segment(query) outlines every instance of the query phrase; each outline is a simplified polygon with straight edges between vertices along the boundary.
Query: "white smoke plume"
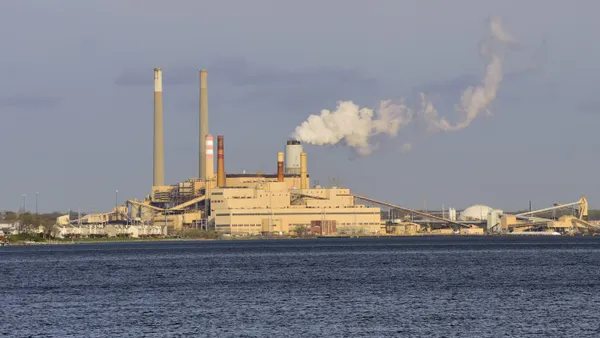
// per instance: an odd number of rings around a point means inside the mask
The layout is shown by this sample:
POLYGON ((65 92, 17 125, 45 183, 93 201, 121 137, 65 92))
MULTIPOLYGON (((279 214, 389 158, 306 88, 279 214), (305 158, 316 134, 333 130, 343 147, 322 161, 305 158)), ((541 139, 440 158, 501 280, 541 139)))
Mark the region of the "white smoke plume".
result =
POLYGON ((421 93, 422 109, 424 116, 430 123, 430 129, 446 131, 454 131, 466 128, 478 115, 482 111, 488 111, 488 106, 496 97, 503 76, 501 60, 493 54, 491 63, 488 65, 486 75, 482 84, 474 87, 469 87, 462 92, 460 102, 457 106, 456 110, 464 115, 463 121, 457 123, 453 125, 445 118, 437 119, 437 112, 432 102, 428 101, 423 93, 421 93))
POLYGON ((402 103, 396 104, 389 101, 381 101, 379 108, 375 111, 369 108, 361 108, 357 105, 349 101, 339 101, 336 111, 322 110, 320 115, 312 115, 304 122, 296 128, 293 137, 300 141, 316 145, 333 145, 343 140, 345 144, 357 150, 360 155, 369 155, 374 148, 369 142, 369 137, 380 134, 386 134, 390 136, 396 136, 400 128, 410 122, 413 113, 402 103))
POLYGON ((500 16, 492 16, 490 19, 490 25, 491 37, 503 43, 514 45, 518 44, 518 41, 514 37, 504 30, 500 16))
MULTIPOLYGON (((375 147, 369 142, 371 137, 380 134, 386 134, 392 137, 396 136, 402 127, 414 121, 419 117, 426 121, 431 131, 456 131, 466 128, 482 111, 490 113, 489 107, 496 97, 503 78, 502 58, 496 50, 499 44, 508 45, 518 45, 517 40, 504 30, 500 17, 492 17, 489 22, 490 35, 479 44, 481 56, 488 59, 486 72, 481 84, 466 88, 462 93, 459 104, 456 105, 456 110, 461 116, 460 121, 452 124, 444 117, 439 117, 435 106, 421 92, 421 107, 416 117, 412 110, 404 105, 404 99, 398 104, 392 104, 391 100, 381 101, 379 109, 362 108, 350 101, 339 102, 335 111, 322 110, 320 115, 311 115, 308 119, 295 129, 291 136, 299 141, 315 145, 333 145, 343 141, 348 146, 353 148, 361 155, 369 155, 375 147)), ((407 142, 401 151, 410 151, 411 147, 407 142)))
POLYGON ((498 54, 494 52, 497 43, 508 45, 517 45, 518 43, 511 35, 504 30, 502 23, 499 17, 492 17, 490 20, 490 37, 480 44, 480 54, 484 57, 488 57, 489 61, 484 78, 480 85, 467 87, 462 93, 460 102, 456 107, 456 111, 463 116, 462 121, 452 124, 445 118, 437 119, 437 112, 432 102, 428 101, 423 93, 421 93, 422 111, 423 115, 430 125, 430 130, 453 131, 464 129, 483 111, 490 113, 489 106, 496 98, 501 83, 503 78, 503 70, 502 59, 498 54))

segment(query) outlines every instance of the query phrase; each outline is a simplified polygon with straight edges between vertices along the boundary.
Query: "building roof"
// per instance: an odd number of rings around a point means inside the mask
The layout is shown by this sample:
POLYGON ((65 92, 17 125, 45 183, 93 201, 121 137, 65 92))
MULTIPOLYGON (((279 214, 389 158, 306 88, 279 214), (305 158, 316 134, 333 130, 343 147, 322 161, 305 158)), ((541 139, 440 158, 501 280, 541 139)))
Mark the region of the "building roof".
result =
MULTIPOLYGON (((231 174, 227 173, 225 178, 277 178, 277 174, 259 174, 255 173, 241 174, 231 174)), ((289 177, 287 178, 294 177, 300 177, 300 175, 294 174, 284 174, 284 177, 289 177)), ((307 172, 307 177, 310 177, 308 173, 307 172)))
POLYGON ((463 221, 476 220, 486 220, 488 215, 493 209, 488 206, 482 205, 473 205, 464 210, 460 213, 459 220, 463 221))

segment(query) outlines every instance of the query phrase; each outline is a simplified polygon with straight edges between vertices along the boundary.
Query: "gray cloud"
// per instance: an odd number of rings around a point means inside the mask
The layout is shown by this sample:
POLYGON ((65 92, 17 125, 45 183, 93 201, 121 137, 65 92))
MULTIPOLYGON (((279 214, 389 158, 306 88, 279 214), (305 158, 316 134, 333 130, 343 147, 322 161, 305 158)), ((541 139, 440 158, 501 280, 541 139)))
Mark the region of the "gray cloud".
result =
MULTIPOLYGON (((357 71, 332 67, 322 67, 310 69, 293 70, 256 66, 249 62, 244 58, 228 57, 219 59, 210 64, 208 68, 211 91, 211 108, 214 108, 224 100, 244 105, 251 105, 256 108, 274 108, 280 110, 296 110, 319 109, 334 105, 337 100, 374 100, 379 99, 379 85, 378 81, 357 71)), ((198 68, 185 67, 164 67, 163 80, 165 85, 198 85, 198 68)), ((121 86, 150 86, 153 80, 151 70, 125 69, 115 80, 115 84, 121 86)), ((183 99, 179 107, 185 110, 197 109, 197 97, 183 99)))
POLYGON ((314 69, 292 70, 252 66, 243 58, 224 58, 214 62, 211 66, 211 70, 217 73, 233 85, 242 86, 294 86, 303 87, 307 85, 334 85, 338 85, 345 82, 350 82, 356 85, 365 86, 371 86, 376 84, 375 79, 367 77, 355 70, 349 70, 330 67, 322 67, 314 69))
POLYGON ((63 99, 56 97, 43 95, 27 94, 18 94, 13 96, 0 97, 0 108, 8 108, 27 109, 31 109, 54 108, 60 105, 63 99))
POLYGON ((293 70, 254 66, 241 58, 220 59, 212 65, 211 70, 215 77, 220 78, 228 84, 245 90, 240 92, 237 101, 242 104, 250 104, 269 107, 288 111, 318 112, 312 111, 334 106, 338 100, 373 101, 380 99, 379 95, 380 87, 377 80, 358 71, 332 67, 324 67, 308 69, 293 70))
POLYGON ((472 74, 463 74, 448 80, 429 83, 425 83, 420 85, 414 86, 412 89, 413 95, 417 95, 417 94, 422 92, 426 94, 446 94, 453 95, 459 93, 463 90, 469 86, 476 84, 480 82, 480 78, 472 74))
MULTIPOLYGON (((355 70, 349 70, 330 67, 322 67, 314 69, 290 70, 256 66, 249 63, 245 58, 227 57, 215 61, 208 66, 209 74, 215 74, 219 81, 223 81, 235 86, 272 86, 287 85, 304 86, 308 84, 338 84, 344 82, 352 82, 358 85, 371 86, 376 84, 376 79, 364 76, 355 70)), ((189 85, 198 83, 198 72, 200 68, 178 66, 178 67, 164 67, 163 80, 165 84, 178 85, 189 85)), ((115 84, 125 86, 152 85, 152 71, 148 69, 124 69, 115 80, 115 84)))
MULTIPOLYGON (((440 95, 444 96, 449 95, 456 97, 469 86, 473 86, 479 84, 481 81, 481 77, 473 74, 466 73, 448 80, 421 84, 412 88, 413 95, 423 92, 423 93, 431 95, 440 95)), ((519 81, 528 77, 529 76, 540 73, 541 69, 536 66, 530 66, 520 70, 508 72, 504 74, 503 82, 505 87, 509 84, 519 81)))
MULTIPOLYGON (((195 69, 191 67, 174 67, 172 68, 163 68, 163 83, 166 85, 189 85, 198 83, 199 74, 198 76, 199 69, 195 69)), ((124 69, 117 77, 114 82, 116 85, 123 86, 153 86, 153 73, 152 69, 147 69, 143 70, 139 69, 124 69)))
MULTIPOLYGON (((152 182, 152 68, 159 66, 165 70, 165 133, 166 179, 171 184, 193 176, 197 170, 198 68, 209 69, 210 132, 226 135, 227 170, 272 168, 273 153, 280 150, 287 134, 310 114, 335 107, 336 100, 350 99, 365 107, 375 107, 378 100, 403 96, 414 98, 410 90, 398 92, 397 88, 421 84, 424 91, 448 92, 448 105, 440 105, 440 113, 450 115, 463 87, 479 83, 484 62, 478 68, 455 69, 466 62, 478 63, 473 46, 490 14, 490 6, 472 6, 460 0, 442 12, 432 1, 383 1, 365 11, 363 2, 334 0, 311 6, 261 0, 236 4, 235 11, 227 2, 180 0, 177 6, 134 6, 133 2, 91 0, 84 6, 68 6, 68 1, 38 1, 34 7, 27 1, 0 1, 0 28, 5 32, 1 65, 5 84, 0 96, 0 112, 10 112, 1 125, 0 142, 6 145, 0 180, 0 205, 17 210, 23 193, 40 192, 42 210, 77 208, 98 212, 112 209, 115 188, 123 198, 144 198, 152 182), (437 67, 443 74, 472 73, 438 82, 430 67, 437 60, 443 63, 437 67), (56 114, 45 114, 30 124, 30 115, 11 112, 37 112, 54 103, 56 114), (340 65, 367 65, 372 74, 343 70, 340 65), (96 165, 104 162, 127 163, 127 167, 96 165), (23 126, 31 126, 30 137, 23 137, 23 126), (420 13, 424 15, 404 15, 400 21, 397 13, 420 13), (224 55, 248 57, 217 59, 224 55), (198 20, 199 9, 208 14, 198 20), (223 16, 231 19, 223 26, 223 16)), ((536 166, 513 166, 530 161, 532 152, 546 158, 595 153, 594 124, 581 118, 564 122, 573 108, 596 112, 594 69, 599 48, 594 41, 599 24, 596 13, 600 3, 587 0, 588 6, 563 1, 507 1, 495 9, 507 15, 506 28, 529 47, 510 54, 509 71, 532 63, 535 41, 546 33, 553 43, 548 54, 540 49, 541 60, 546 55, 543 79, 526 78, 516 85, 502 86, 498 107, 494 107, 495 123, 482 123, 468 133, 440 136, 433 142, 414 125, 403 130, 396 143, 381 141, 381 150, 366 161, 348 163, 346 149, 308 147, 310 176, 321 180, 336 170, 354 192, 419 208, 416 196, 429 195, 428 204, 459 207, 482 202, 504 209, 516 209, 532 197, 536 206, 588 192, 591 204, 598 205, 600 186, 594 179, 599 163, 594 156, 580 156, 574 179, 559 188, 544 183, 574 170, 571 161, 556 161, 541 172, 536 166), (511 160, 488 165, 486 161, 471 161, 476 155, 509 153, 511 160), (397 149, 405 141, 414 140, 412 153, 401 156, 397 149), (543 137, 549 134, 566 130, 578 138, 543 137), (376 162, 377 174, 364 178, 376 162), (543 128, 532 128, 532 121, 544 122, 543 128), (513 196, 528 196, 524 202, 513 196)))
MULTIPOLYGON (((522 66, 514 70, 507 70, 503 76, 503 87, 505 88, 511 84, 516 83, 529 77, 534 75, 541 74, 545 65, 549 47, 547 37, 537 46, 531 46, 521 45, 516 48, 522 52, 520 55, 521 59, 518 63, 522 66)), ((430 96, 445 97, 449 96, 456 97, 467 87, 476 85, 481 82, 481 75, 465 73, 456 77, 443 81, 422 84, 412 88, 412 95, 417 95, 422 92, 430 96)))
POLYGON ((597 101, 586 101, 582 102, 577 105, 577 110, 580 112, 588 114, 599 114, 600 112, 600 101, 595 100, 597 101))

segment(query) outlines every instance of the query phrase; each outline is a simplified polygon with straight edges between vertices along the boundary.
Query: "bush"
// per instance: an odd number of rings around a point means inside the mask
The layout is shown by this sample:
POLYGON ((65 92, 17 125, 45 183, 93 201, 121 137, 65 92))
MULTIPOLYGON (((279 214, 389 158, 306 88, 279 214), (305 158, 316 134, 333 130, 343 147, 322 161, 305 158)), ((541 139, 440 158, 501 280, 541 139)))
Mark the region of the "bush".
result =
POLYGON ((165 237, 161 234, 143 234, 138 236, 140 237, 138 238, 148 239, 152 239, 161 238, 165 237))
POLYGON ((309 233, 309 229, 307 226, 301 225, 299 225, 294 228, 294 230, 295 234, 299 237, 303 237, 307 235, 309 233))
POLYGON ((182 237, 184 238, 205 239, 218 239, 219 235, 217 231, 205 230, 194 229, 190 230, 187 230, 182 233, 182 237))
POLYGON ((45 240, 40 236, 36 234, 20 233, 22 234, 17 234, 9 236, 8 239, 11 243, 12 242, 26 241, 41 242, 45 240))

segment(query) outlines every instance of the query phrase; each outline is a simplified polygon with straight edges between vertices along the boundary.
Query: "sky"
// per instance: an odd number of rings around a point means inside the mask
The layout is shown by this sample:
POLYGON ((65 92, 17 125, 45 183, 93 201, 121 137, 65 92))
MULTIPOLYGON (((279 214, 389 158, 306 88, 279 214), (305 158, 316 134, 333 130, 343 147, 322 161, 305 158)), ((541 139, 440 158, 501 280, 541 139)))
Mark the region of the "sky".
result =
POLYGON ((332 178, 355 193, 411 208, 464 208, 475 203, 506 210, 545 207, 555 202, 571 202, 586 194, 592 208, 600 208, 600 189, 597 127, 600 123, 600 82, 596 80, 600 48, 597 42, 599 2, 590 0, 564 1, 405 0, 250 1, 66 0, 41 1, 9 0, 0 1, 0 27, 2 46, 0 57, 0 142, 3 150, 0 175, 0 210, 17 210, 25 202, 28 211, 34 208, 36 192, 40 212, 76 210, 91 212, 110 210, 116 202, 149 195, 152 182, 153 67, 162 67, 164 76, 165 182, 171 185, 198 175, 198 69, 208 69, 209 133, 225 136, 225 164, 227 172, 275 172, 277 155, 296 126, 323 109, 335 109, 337 101, 350 100, 362 106, 376 107, 380 100, 406 98, 407 102, 417 101, 420 91, 435 99, 439 113, 452 119, 462 90, 481 81, 486 66, 477 53, 478 41, 486 36, 489 16, 501 15, 505 28, 522 44, 506 57, 504 80, 489 113, 476 118, 467 129, 451 133, 430 133, 414 125, 401 130, 396 138, 378 137, 376 152, 363 158, 342 145, 321 147, 304 144, 312 180, 326 186, 332 178), (409 139, 412 146, 409 152, 403 146, 409 139))

